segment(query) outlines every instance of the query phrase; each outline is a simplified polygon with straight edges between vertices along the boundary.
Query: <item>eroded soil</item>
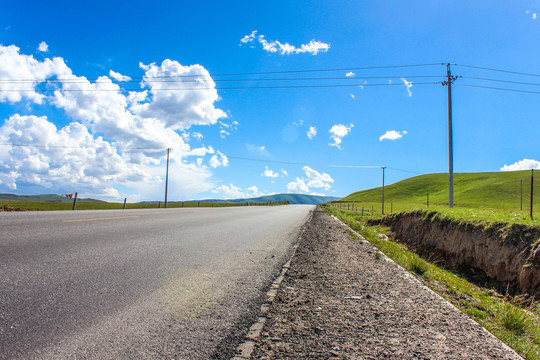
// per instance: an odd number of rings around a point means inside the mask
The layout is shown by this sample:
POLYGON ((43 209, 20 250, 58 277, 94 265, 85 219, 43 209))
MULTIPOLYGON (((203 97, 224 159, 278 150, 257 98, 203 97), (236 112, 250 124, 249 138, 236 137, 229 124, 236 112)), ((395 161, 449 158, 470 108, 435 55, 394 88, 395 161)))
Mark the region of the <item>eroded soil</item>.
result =
POLYGON ((366 241, 358 238, 344 225, 319 208, 314 214, 302 237, 295 256, 273 303, 261 336, 252 355, 252 359, 521 359, 521 357, 458 310, 428 289, 399 266, 389 260, 366 241))

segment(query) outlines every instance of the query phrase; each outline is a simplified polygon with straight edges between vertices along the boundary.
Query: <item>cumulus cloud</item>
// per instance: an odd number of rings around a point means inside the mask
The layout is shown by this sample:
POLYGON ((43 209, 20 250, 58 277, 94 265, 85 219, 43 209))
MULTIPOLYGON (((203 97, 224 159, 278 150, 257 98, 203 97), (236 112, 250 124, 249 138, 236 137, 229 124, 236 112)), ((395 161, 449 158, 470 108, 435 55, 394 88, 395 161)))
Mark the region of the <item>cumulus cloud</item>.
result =
POLYGON ((256 186, 252 186, 248 188, 243 189, 232 184, 227 185, 222 185, 212 190, 212 193, 224 195, 223 196, 228 199, 247 198, 256 197, 264 195, 264 194, 260 192, 256 186))
POLYGON ((342 124, 337 124, 333 126, 332 127, 329 131, 331 135, 330 138, 333 142, 329 143, 330 146, 334 146, 341 150, 341 145, 343 137, 344 137, 350 132, 354 125, 350 123, 349 127, 342 124))
POLYGON ((407 134, 407 131, 400 132, 395 130, 388 130, 390 131, 386 131, 386 133, 381 136, 380 136, 379 140, 381 141, 386 139, 387 140, 395 140, 399 139, 403 137, 403 135, 407 134))
POLYGON ((19 48, 13 45, 7 46, 0 45, 0 102, 8 101, 12 103, 18 102, 23 99, 27 99, 35 103, 41 104, 46 95, 35 91, 36 85, 43 83, 45 79, 55 76, 61 78, 72 73, 62 58, 56 57, 52 59, 45 59, 41 61, 36 60, 32 55, 28 55, 20 54, 19 48), (22 79, 29 80, 23 83, 17 81, 22 79))
POLYGON ((269 169, 266 165, 265 170, 261 175, 261 176, 271 178, 275 178, 279 177, 279 173, 274 171, 270 169, 269 169))
POLYGON ((296 177, 295 180, 287 184, 287 189, 289 193, 307 193, 309 192, 309 188, 303 179, 296 177))
POLYGON ((243 37, 240 41, 241 45, 251 43, 257 42, 262 45, 263 49, 269 53, 278 53, 282 55, 287 55, 305 53, 309 53, 316 56, 319 52, 327 52, 331 45, 319 41, 311 40, 308 44, 303 44, 299 47, 278 41, 267 41, 264 35, 258 35, 256 30, 250 34, 243 37))
POLYGON ((409 97, 412 97, 412 94, 411 89, 413 85, 412 82, 407 81, 405 78, 401 78, 402 81, 405 86, 409 97))
POLYGON ((48 52, 48 45, 43 41, 38 45, 38 49, 37 50, 41 52, 48 52))
POLYGON ((323 188, 324 190, 328 190, 332 187, 329 185, 335 181, 329 174, 325 173, 321 173, 307 166, 302 167, 306 176, 301 178, 297 177, 291 182, 287 184, 287 188, 289 192, 300 193, 310 193, 310 188, 323 188))
POLYGON ((129 81, 132 79, 128 76, 126 76, 112 70, 109 71, 109 76, 114 79, 121 82, 129 81))
POLYGON ((223 167, 227 167, 229 163, 228 158, 224 154, 217 150, 217 154, 213 155, 210 160, 210 165, 212 168, 223 167))
POLYGON ((349 77, 355 76, 355 73, 351 71, 351 72, 346 73, 346 76, 349 77))
POLYGON ((539 161, 532 159, 525 159, 518 161, 511 165, 505 165, 499 170, 504 171, 509 171, 528 170, 534 169, 536 170, 540 170, 540 161, 539 161))
MULTIPOLYGON (((110 70, 109 76, 100 76, 95 82, 73 74, 62 58, 36 60, 30 55, 21 54, 17 46, 0 46, 0 81, 0 94, 0 101, 13 103, 25 100, 40 104, 45 101, 63 111, 74 121, 59 130, 47 117, 13 115, 0 126, 0 142, 27 145, 23 147, 0 146, 0 188, 16 189, 19 184, 47 187, 52 190, 76 186, 94 194, 118 195, 117 187, 129 188, 144 198, 161 192, 161 184, 164 179, 164 149, 171 147, 171 186, 171 195, 188 197, 196 192, 209 190, 214 186, 211 181, 212 174, 200 157, 190 164, 187 157, 212 155, 209 167, 228 166, 227 156, 210 148, 191 149, 186 131, 193 126, 215 124, 220 119, 227 118, 227 114, 214 106, 219 99, 215 85, 207 70, 199 65, 186 66, 168 59, 161 64, 139 65, 145 71, 140 91, 126 91, 113 81, 126 81, 130 78, 110 70), (179 82, 174 84, 152 81, 157 77, 178 77, 179 82), (199 91, 175 91, 183 86, 191 88, 200 87, 199 91), (195 83, 184 83, 185 75, 193 76, 195 83), (51 78, 60 80, 55 86, 43 81, 51 78), (55 91, 45 94, 35 91, 38 87, 55 91), (22 84, 13 81, 27 78, 30 82, 22 84), (40 129, 37 133, 31 129, 40 129)), ((194 132, 194 138, 203 136, 194 132)))
POLYGON ((317 134, 317 130, 316 127, 312 126, 311 125, 307 132, 307 135, 309 139, 313 139, 316 135, 317 134))

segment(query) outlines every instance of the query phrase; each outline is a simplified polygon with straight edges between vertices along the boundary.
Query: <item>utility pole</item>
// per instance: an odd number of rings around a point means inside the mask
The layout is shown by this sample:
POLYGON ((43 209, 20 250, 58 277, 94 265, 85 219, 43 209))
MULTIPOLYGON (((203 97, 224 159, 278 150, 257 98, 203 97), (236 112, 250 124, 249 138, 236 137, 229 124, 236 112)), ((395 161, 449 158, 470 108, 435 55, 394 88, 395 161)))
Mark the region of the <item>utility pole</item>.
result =
POLYGON ((442 83, 443 86, 447 86, 448 90, 448 136, 449 158, 449 191, 448 204, 449 208, 453 208, 454 204, 454 197, 453 184, 454 186, 453 177, 453 144, 452 121, 452 110, 451 89, 451 85, 457 78, 457 76, 451 76, 450 62, 446 64, 447 70, 447 81, 442 83))
POLYGON ((167 204, 168 188, 168 183, 169 165, 169 155, 171 148, 167 148, 167 162, 166 175, 165 194, 165 198, 164 207, 167 208, 167 204))
POLYGON ((383 172, 382 173, 382 215, 384 215, 384 188, 385 172, 385 168, 387 167, 381 167, 383 172))

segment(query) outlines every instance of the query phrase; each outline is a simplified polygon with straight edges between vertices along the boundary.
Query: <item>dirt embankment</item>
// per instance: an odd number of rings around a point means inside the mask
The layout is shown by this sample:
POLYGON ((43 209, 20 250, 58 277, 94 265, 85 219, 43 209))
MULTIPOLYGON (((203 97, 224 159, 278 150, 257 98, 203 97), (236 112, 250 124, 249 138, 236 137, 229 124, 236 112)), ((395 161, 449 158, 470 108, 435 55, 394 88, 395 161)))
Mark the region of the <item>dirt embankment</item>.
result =
POLYGON ((540 228, 517 224, 513 224, 509 227, 504 224, 493 224, 489 226, 478 224, 460 222, 456 220, 438 218, 435 213, 415 212, 389 215, 377 223, 390 227, 396 240, 404 243, 412 250, 424 257, 465 274, 476 278, 489 286, 494 286, 504 292, 508 290, 514 294, 528 294, 540 299, 540 228))

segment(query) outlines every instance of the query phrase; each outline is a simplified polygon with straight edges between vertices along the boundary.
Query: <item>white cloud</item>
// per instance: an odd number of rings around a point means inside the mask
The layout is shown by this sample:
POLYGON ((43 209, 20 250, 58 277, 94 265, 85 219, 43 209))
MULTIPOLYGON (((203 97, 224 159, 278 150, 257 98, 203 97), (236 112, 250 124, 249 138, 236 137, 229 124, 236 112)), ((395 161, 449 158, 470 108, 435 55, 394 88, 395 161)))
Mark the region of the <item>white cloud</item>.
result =
POLYGON ((389 130, 378 139, 381 141, 386 139, 389 140, 395 140, 399 139, 403 137, 403 135, 407 134, 407 131, 400 132, 395 130, 389 130))
POLYGON ((355 76, 355 73, 351 71, 351 72, 346 73, 346 76, 349 77, 355 76))
POLYGON ((221 129, 220 132, 220 136, 223 140, 224 139, 229 135, 230 135, 230 132, 225 131, 227 130, 221 129))
POLYGON ((303 169, 307 178, 301 177, 303 178, 296 177, 295 180, 286 185, 289 192, 306 193, 310 193, 310 187, 317 188, 323 188, 328 191, 331 187, 330 183, 333 183, 334 181, 330 175, 326 173, 320 173, 313 169, 308 166, 304 166, 303 169))
POLYGON ((229 134, 230 136, 231 132, 237 130, 238 123, 237 121, 233 121, 229 123, 223 121, 219 121, 220 127, 220 138, 225 139, 229 134))
POLYGON ((293 122, 293 125, 296 126, 301 126, 305 123, 304 122, 303 120, 297 120, 293 122))
POLYGON ((211 125, 216 123, 218 119, 227 118, 227 114, 223 111, 214 107, 214 103, 219 100, 215 84, 207 70, 200 65, 183 66, 176 61, 165 59, 159 67, 154 63, 148 65, 140 64, 141 69, 145 70, 145 75, 143 79, 144 85, 150 88, 149 93, 152 97, 152 101, 137 105, 132 107, 131 112, 146 119, 153 119, 174 130, 183 130, 195 125, 211 125), (152 79, 161 77, 175 78, 176 82, 152 82, 152 79), (201 88, 196 91, 177 91, 183 88, 201 88))
POLYGON ((112 70, 109 71, 109 76, 114 79, 121 82, 129 81, 132 79, 128 76, 126 76, 116 72, 112 70))
POLYGON ((540 161, 535 160, 531 159, 523 159, 511 165, 505 165, 499 170, 504 171, 509 171, 528 170, 534 169, 536 170, 540 170, 540 161))
POLYGON ((308 166, 304 166, 303 169, 306 175, 308 180, 307 185, 310 187, 320 188, 324 188, 325 190, 329 190, 332 186, 328 183, 333 183, 334 181, 329 174, 325 173, 320 173, 316 170, 312 169, 308 166))
POLYGON ((279 173, 274 171, 270 169, 266 166, 265 169, 265 171, 260 175, 264 177, 275 178, 279 177, 279 173))
MULTIPOLYGON (((160 66, 153 64, 139 66, 146 72, 140 85, 146 90, 126 92, 112 79, 125 81, 129 78, 113 71, 91 82, 83 76, 75 76, 62 58, 36 60, 30 55, 20 54, 18 46, 0 46, 0 80, 14 80, 27 79, 33 81, 23 84, 0 82, 0 102, 17 102, 25 99, 40 104, 44 101, 64 111, 74 121, 59 130, 45 117, 13 115, 0 126, 0 142, 39 145, 53 145, 57 147, 0 147, 0 184, 0 188, 16 189, 18 185, 34 185, 60 191, 67 187, 89 192, 94 196, 107 196, 120 195, 117 189, 122 188, 137 194, 143 199, 161 197, 165 171, 165 149, 171 147, 170 181, 171 197, 189 197, 198 192, 210 190, 214 186, 211 180, 212 174, 200 157, 191 163, 185 159, 190 156, 206 156, 214 153, 212 147, 191 149, 188 136, 181 133, 193 126, 215 124, 219 119, 227 118, 227 114, 214 106, 219 99, 213 80, 201 65, 184 66, 167 58, 160 66), (179 83, 152 82, 153 78, 163 76, 179 77, 179 83), (35 91, 37 86, 51 88, 55 92, 46 95, 35 91), (55 86, 41 83, 49 78, 65 79, 55 86), (197 83, 184 83, 184 75, 196 76, 197 83), (175 91, 182 86, 202 88, 198 91, 175 91), (6 91, 18 89, 30 91, 6 91)), ((210 161, 210 167, 227 166, 228 158, 219 152, 210 161)))
POLYGON ((329 131, 331 134, 330 138, 333 142, 334 143, 329 143, 330 146, 334 146, 341 150, 341 145, 343 137, 344 137, 350 132, 354 125, 350 123, 349 127, 342 124, 337 124, 333 126, 332 127, 329 131))
POLYGON ((228 158, 224 154, 217 150, 217 154, 213 155, 210 160, 210 165, 212 168, 216 168, 220 166, 225 167, 227 167, 229 163, 228 158))
POLYGON ((247 198, 256 197, 264 195, 264 194, 260 192, 256 186, 252 186, 246 189, 243 189, 232 184, 228 185, 222 185, 212 190, 212 193, 220 194, 224 195, 224 198, 232 199, 241 198, 247 198))
POLYGON ((537 19, 537 13, 533 13, 531 18, 534 20, 537 19))
POLYGON ((353 100, 354 98, 355 100, 355 95, 351 93, 349 94, 353 100))
POLYGON ((48 52, 48 46, 43 40, 39 45, 37 50, 41 52, 48 52))
POLYGON ((59 130, 46 117, 28 116, 22 116, 17 114, 10 117, 0 128, 0 143, 41 145, 41 147, 23 146, 3 146, 0 155, 0 167, 3 171, 11 174, 10 183, 4 179, 0 180, 0 185, 5 185, 12 190, 17 189, 17 183, 36 185, 46 188, 64 188, 68 191, 74 189, 80 191, 91 191, 97 194, 115 193, 110 184, 117 182, 132 181, 139 181, 152 182, 157 180, 134 164, 131 164, 118 154, 117 149, 100 137, 94 138, 84 125, 77 123, 72 123, 59 130))
POLYGON ((313 139, 316 135, 317 134, 317 130, 316 127, 312 126, 311 125, 308 131, 307 130, 307 135, 309 139, 313 139))
POLYGON ((19 48, 13 45, 7 46, 0 45, 0 102, 7 101, 14 103, 20 101, 24 98, 39 104, 41 104, 46 95, 35 91, 36 85, 44 82, 45 79, 55 76, 62 78, 66 75, 70 75, 71 71, 67 66, 62 58, 56 57, 52 59, 45 59, 41 61, 36 60, 32 55, 19 54, 19 48), (16 81, 22 79, 30 81, 22 83, 16 81))
POLYGON ((405 86, 409 97, 412 97, 412 94, 411 89, 413 85, 412 82, 407 81, 405 78, 401 78, 402 81, 405 86))
POLYGON ((309 188, 305 183, 303 179, 296 177, 295 180, 287 184, 287 188, 288 192, 293 193, 307 193, 309 192, 309 188))
POLYGON ((309 53, 316 56, 319 52, 327 52, 331 45, 319 41, 311 40, 308 44, 303 44, 298 47, 286 43, 282 43, 276 40, 270 42, 266 40, 264 35, 257 35, 257 31, 254 31, 250 34, 245 36, 240 40, 241 44, 239 45, 257 42, 262 45, 264 50, 270 53, 278 53, 282 55, 286 55, 304 53, 309 53))
POLYGON ((284 176, 288 176, 288 172, 286 170, 282 169, 281 170, 281 171, 283 175, 284 176))
POLYGON ((246 144, 246 147, 249 152, 256 153, 263 156, 267 157, 271 155, 270 154, 266 148, 266 146, 262 145, 246 144))

